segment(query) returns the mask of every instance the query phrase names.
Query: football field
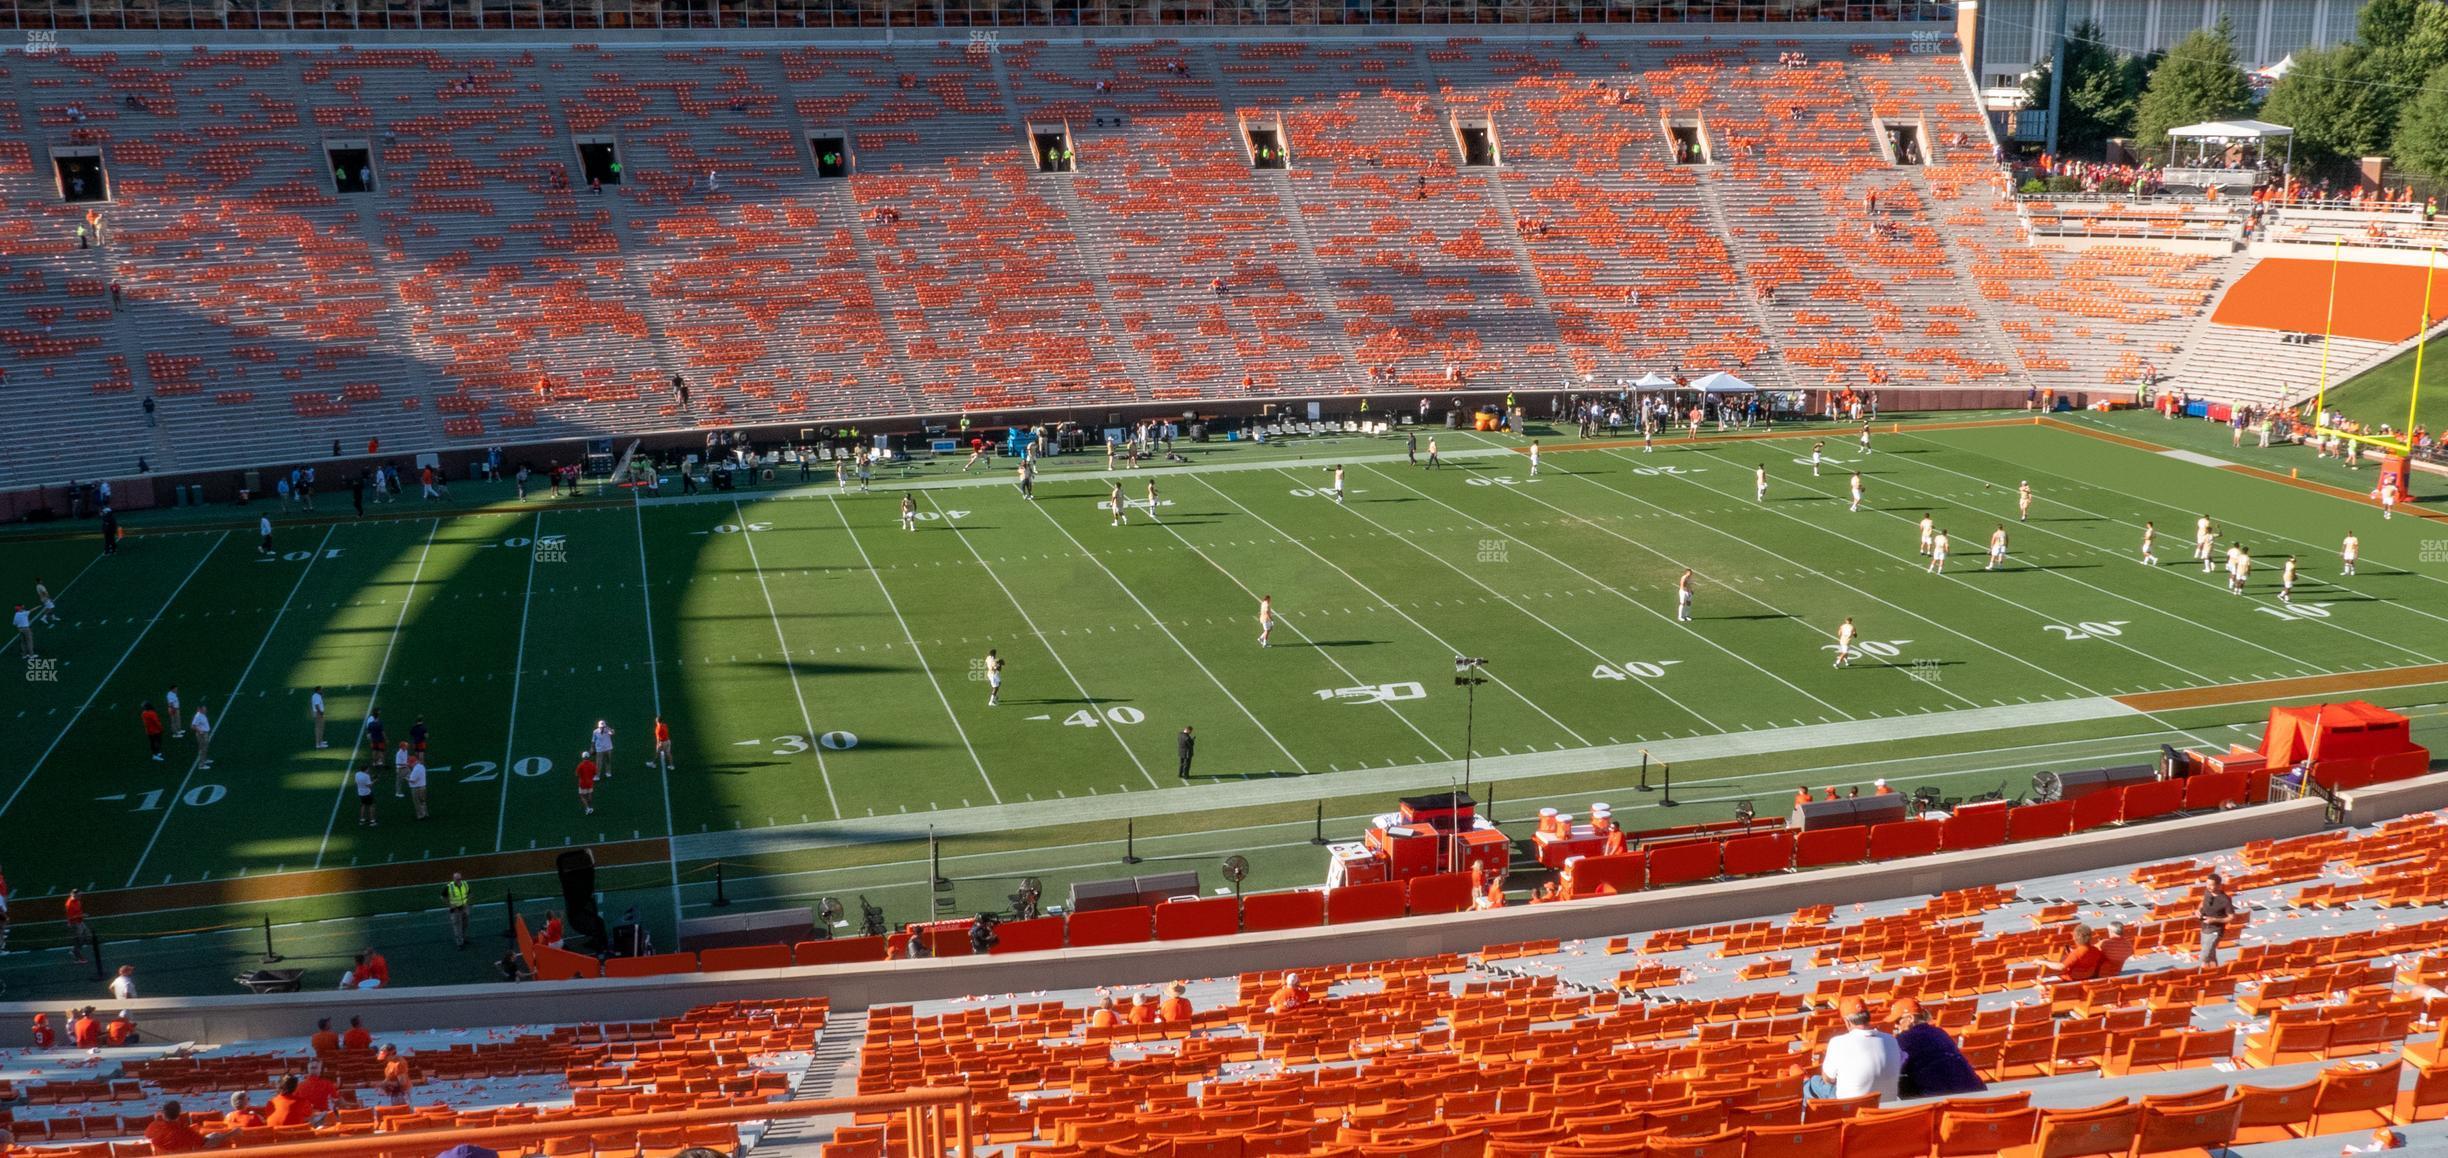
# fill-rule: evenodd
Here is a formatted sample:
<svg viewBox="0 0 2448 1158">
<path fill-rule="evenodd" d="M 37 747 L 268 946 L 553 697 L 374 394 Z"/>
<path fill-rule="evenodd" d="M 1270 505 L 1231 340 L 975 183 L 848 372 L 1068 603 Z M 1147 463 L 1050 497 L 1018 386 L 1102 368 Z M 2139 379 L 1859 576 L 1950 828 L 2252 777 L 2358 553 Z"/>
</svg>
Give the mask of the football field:
<svg viewBox="0 0 2448 1158">
<path fill-rule="evenodd" d="M 1409 791 L 1470 781 L 1507 818 L 1609 798 L 1634 826 L 1722 818 L 1737 799 L 1777 814 L 1798 783 L 2022 793 L 2032 770 L 2140 762 L 2159 746 L 2252 742 L 2270 703 L 2361 697 L 2406 708 L 2436 745 L 2448 666 L 2448 526 L 2415 512 L 2385 522 L 2331 479 L 2225 467 L 2147 423 L 1956 415 L 1880 423 L 1866 455 L 1849 429 L 1586 443 L 1543 427 L 1535 477 L 1522 438 L 1436 430 L 1442 465 L 1411 465 L 1401 436 L 1186 448 L 1192 465 L 1112 471 L 1081 456 L 1053 460 L 1026 501 L 1003 466 L 962 476 L 954 461 L 884 478 L 866 495 L 823 482 L 728 494 L 459 508 L 387 505 L 363 520 L 280 512 L 270 554 L 247 522 L 145 524 L 108 560 L 85 537 L 5 539 L 0 588 L 23 600 L 40 576 L 59 597 L 61 624 L 37 628 L 38 659 L 0 695 L 0 863 L 13 887 L 20 947 L 56 943 L 56 898 L 82 888 L 106 937 L 345 918 L 385 939 L 432 941 L 441 880 L 464 871 L 487 898 L 545 895 L 554 853 L 594 847 L 612 914 L 632 905 L 660 928 L 722 900 L 761 906 L 868 895 L 899 921 L 998 905 L 1017 880 L 1114 876 L 1125 831 L 1148 859 L 1203 868 L 1230 851 L 1258 861 L 1252 888 L 1318 883 L 1315 825 L 1340 840 Z M 360 722 L 376 706 L 396 743 L 420 717 L 430 729 L 431 818 L 376 778 L 377 825 L 361 826 L 349 772 L 369 759 Z M 214 721 L 209 768 L 188 736 L 151 761 L 137 713 L 172 687 Z M 2194 520 L 2204 514 L 2255 560 L 2243 597 L 2191 559 Z M 616 731 L 611 773 L 584 814 L 571 770 L 599 719 Z M 1676 814 L 1632 786 L 1644 757 L 1675 769 Z M 1916 545 L 1924 513 L 1954 541 L 1945 574 L 1931 575 Z M 929 889 L 929 830 L 942 839 L 949 889 Z M 1455 656 L 1485 660 L 1475 692 L 1455 685 Z M 652 758 L 658 713 L 676 738 L 670 768 Z M 1837 630 L 1850 617 L 1860 657 L 1836 667 Z M 2361 539 L 2361 575 L 2340 576 L 2339 543 Z M 307 707 L 318 686 L 330 705 L 321 749 Z M 2157 523 L 2158 568 L 2138 561 L 2144 521 Z M 1677 621 L 1676 583 L 1693 571 L 1692 620 Z M 1982 569 L 1991 531 L 2004 528 L 2007 562 Z M 1122 527 L 1103 505 L 1112 480 L 1130 501 Z M 988 652 L 1004 663 L 999 704 L 988 705 Z M 2278 598 L 2288 555 L 2302 568 L 2291 603 Z M 1270 647 L 1258 644 L 1260 597 L 1276 612 Z M 1179 775 L 1183 728 L 1196 728 L 1195 764 Z"/>
</svg>

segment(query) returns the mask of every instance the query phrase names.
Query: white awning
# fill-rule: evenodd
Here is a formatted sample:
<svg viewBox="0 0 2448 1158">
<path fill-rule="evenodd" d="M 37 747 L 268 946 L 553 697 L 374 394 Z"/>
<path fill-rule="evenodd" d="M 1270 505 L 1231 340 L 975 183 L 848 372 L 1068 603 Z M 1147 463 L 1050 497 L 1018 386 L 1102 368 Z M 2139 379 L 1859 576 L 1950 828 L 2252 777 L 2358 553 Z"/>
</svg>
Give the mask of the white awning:
<svg viewBox="0 0 2448 1158">
<path fill-rule="evenodd" d="M 1755 386 L 1727 372 L 1714 372 L 1693 382 L 1692 387 L 1707 393 L 1737 393 L 1752 392 L 1756 390 Z"/>
<path fill-rule="evenodd" d="M 2209 122 L 2169 130 L 2169 136 L 2173 138 L 2195 140 L 2259 140 L 2293 135 L 2293 130 L 2288 127 L 2255 120 L 2237 120 Z"/>
<path fill-rule="evenodd" d="M 1676 385 L 1673 379 L 1651 371 L 1633 383 L 1635 387 L 1643 389 L 1654 389 L 1671 388 Z"/>
</svg>

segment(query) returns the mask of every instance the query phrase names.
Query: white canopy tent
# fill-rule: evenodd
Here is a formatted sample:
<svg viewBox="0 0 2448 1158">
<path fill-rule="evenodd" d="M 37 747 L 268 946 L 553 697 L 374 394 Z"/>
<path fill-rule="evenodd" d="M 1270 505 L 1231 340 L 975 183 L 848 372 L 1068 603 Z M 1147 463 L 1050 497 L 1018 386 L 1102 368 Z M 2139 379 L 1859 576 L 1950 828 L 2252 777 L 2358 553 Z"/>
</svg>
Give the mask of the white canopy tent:
<svg viewBox="0 0 2448 1158">
<path fill-rule="evenodd" d="M 1693 388 L 1711 394 L 1745 393 L 1754 392 L 1759 388 L 1727 372 L 1715 372 L 1696 380 L 1691 384 Z"/>
<path fill-rule="evenodd" d="M 1649 390 L 1671 388 L 1676 385 L 1673 379 L 1651 371 L 1646 374 L 1632 384 L 1636 388 Z"/>
<path fill-rule="evenodd" d="M 2207 122 L 2170 129 L 2169 156 L 2161 179 L 2168 185 L 2194 185 L 2206 188 L 2258 188 L 2271 142 L 2284 137 L 2288 145 L 2280 175 L 2290 174 L 2293 128 L 2257 120 L 2239 119 Z M 2229 161 L 2230 149 L 2243 149 L 2242 165 Z"/>
</svg>

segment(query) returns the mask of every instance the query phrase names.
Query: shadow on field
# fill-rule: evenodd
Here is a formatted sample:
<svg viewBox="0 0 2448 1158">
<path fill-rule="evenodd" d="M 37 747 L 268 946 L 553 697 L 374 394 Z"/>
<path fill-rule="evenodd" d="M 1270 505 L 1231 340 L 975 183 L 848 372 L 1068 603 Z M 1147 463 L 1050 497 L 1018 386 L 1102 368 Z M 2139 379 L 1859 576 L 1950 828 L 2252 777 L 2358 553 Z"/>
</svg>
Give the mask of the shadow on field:
<svg viewBox="0 0 2448 1158">
<path fill-rule="evenodd" d="M 850 675 L 906 671 L 904 667 L 880 664 L 806 659 L 787 661 L 776 659 L 740 660 L 740 666 L 756 667 L 774 671 L 794 672 L 802 677 Z"/>
<path fill-rule="evenodd" d="M 1776 620 L 1796 618 L 1790 613 L 1764 612 L 1754 614 L 1710 616 L 1698 616 L 1694 618 L 1704 620 L 1743 621 Z"/>
<path fill-rule="evenodd" d="M 2065 563 L 2061 564 L 2019 564 L 1999 569 L 2004 572 L 2017 570 L 2028 571 L 2053 572 L 2088 569 L 2097 569 L 2103 565 L 2095 563 Z"/>
<path fill-rule="evenodd" d="M 1305 646 L 1315 648 L 1338 648 L 1376 645 L 1387 641 L 1358 639 L 1346 639 L 1342 640 L 1312 640 L 1304 641 L 1292 646 Z"/>
</svg>

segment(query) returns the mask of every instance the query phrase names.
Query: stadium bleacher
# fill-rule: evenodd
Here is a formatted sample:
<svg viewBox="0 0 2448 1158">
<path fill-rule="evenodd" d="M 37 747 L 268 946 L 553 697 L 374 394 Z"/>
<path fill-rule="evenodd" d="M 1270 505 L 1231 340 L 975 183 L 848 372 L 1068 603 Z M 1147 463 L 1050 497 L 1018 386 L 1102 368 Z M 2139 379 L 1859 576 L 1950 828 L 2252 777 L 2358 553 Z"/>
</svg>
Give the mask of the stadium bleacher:
<svg viewBox="0 0 2448 1158">
<path fill-rule="evenodd" d="M 2424 813 L 2185 857 L 1880 902 L 1807 905 L 1787 916 L 1570 940 L 1513 941 L 1465 952 L 1183 980 L 1188 1020 L 1158 1018 L 1170 983 L 963 996 L 838 1011 L 822 997 L 727 1001 L 652 1021 L 377 1033 L 405 1051 L 416 1083 L 412 1106 L 384 1096 L 370 1055 L 326 1059 L 343 1093 L 323 1126 L 263 1129 L 247 1142 L 387 1137 L 415 1130 L 526 1129 L 532 1136 L 502 1153 L 672 1155 L 686 1145 L 865 1158 L 976 1148 L 1019 1155 L 1721 1155 L 2144 1154 L 2226 1147 L 2237 1156 L 2326 1153 L 2382 1130 L 2417 1149 L 2448 1141 L 2447 881 L 2434 857 L 2448 815 Z M 309 1042 L 287 1039 L 12 1052 L 4 1068 L 14 1155 L 117 1158 L 165 1098 L 214 1115 L 236 1090 L 259 1094 L 307 1061 Z M 1846 1007 L 1864 1006 L 1880 1024 L 1907 998 L 1948 1031 L 1988 1089 L 1949 1096 L 1809 1098 L 1801 1090 Z M 2058 978 L 2075 926 L 2124 925 L 2133 953 L 2118 971 L 2085 981 Z M 960 1138 L 942 1137 L 883 1099 L 937 1090 L 965 1091 Z M 2202 961 L 2201 892 L 2213 873 L 2226 880 L 2237 907 L 2213 964 Z M 750 1123 L 640 1131 L 634 1115 L 714 1108 Z M 755 1117 L 768 1102 L 870 1098 L 804 1124 Z"/>
<path fill-rule="evenodd" d="M 1570 39 L 963 42 L 776 47 L 557 44 L 76 50 L 11 60 L 36 145 L 0 170 L 7 283 L 17 295 L 7 382 L 27 398 L 90 416 L 60 439 L 8 433 L 0 485 L 23 486 L 133 470 L 206 471 L 384 447 L 415 449 L 793 421 L 1427 390 L 1462 381 L 1538 387 L 1673 368 L 1728 369 L 1768 387 L 2046 385 L 2070 394 L 2168 371 L 2240 259 L 2154 248 L 2149 237 L 2074 251 L 2033 244 L 1989 157 L 1989 137 L 1953 59 L 1893 40 Z M 46 148 L 102 148 L 112 179 L 100 250 L 75 248 L 86 204 L 61 202 Z M 372 190 L 336 191 L 324 146 L 367 149 Z M 1063 132 L 1077 171 L 1041 176 L 1022 128 Z M 576 146 L 615 143 L 621 179 L 593 195 Z M 1925 165 L 1896 165 L 1870 123 L 1914 128 Z M 818 179 L 808 139 L 845 137 L 850 177 Z M 1461 165 L 1459 132 L 1485 125 L 1500 166 Z M 1257 168 L 1248 128 L 1277 132 L 1288 168 Z M 1693 132 L 1700 152 L 1679 165 L 1671 125 Z M 1787 44 L 1813 44 L 1800 67 L 1778 61 Z M 687 411 L 666 383 L 676 373 L 693 385 Z"/>
</svg>

